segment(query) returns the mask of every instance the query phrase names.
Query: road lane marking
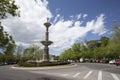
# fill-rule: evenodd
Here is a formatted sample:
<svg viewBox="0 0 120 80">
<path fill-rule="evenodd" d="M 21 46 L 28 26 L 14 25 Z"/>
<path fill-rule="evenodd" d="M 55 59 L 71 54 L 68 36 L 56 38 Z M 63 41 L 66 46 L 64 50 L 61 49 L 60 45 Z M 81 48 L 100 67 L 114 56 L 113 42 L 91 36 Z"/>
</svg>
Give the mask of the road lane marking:
<svg viewBox="0 0 120 80">
<path fill-rule="evenodd" d="M 116 74 L 110 73 L 114 79 L 115 80 L 120 80 L 117 76 Z"/>
<path fill-rule="evenodd" d="M 67 74 L 62 74 L 63 77 L 64 75 L 64 77 L 69 75 Z"/>
<path fill-rule="evenodd" d="M 99 71 L 98 76 L 98 80 L 102 80 L 102 71 Z"/>
<path fill-rule="evenodd" d="M 83 79 L 87 79 L 93 71 L 89 71 L 85 76 Z"/>
<path fill-rule="evenodd" d="M 78 76 L 80 73 L 79 71 L 78 73 L 77 73 L 74 75 L 73 76 L 74 78 Z"/>
</svg>

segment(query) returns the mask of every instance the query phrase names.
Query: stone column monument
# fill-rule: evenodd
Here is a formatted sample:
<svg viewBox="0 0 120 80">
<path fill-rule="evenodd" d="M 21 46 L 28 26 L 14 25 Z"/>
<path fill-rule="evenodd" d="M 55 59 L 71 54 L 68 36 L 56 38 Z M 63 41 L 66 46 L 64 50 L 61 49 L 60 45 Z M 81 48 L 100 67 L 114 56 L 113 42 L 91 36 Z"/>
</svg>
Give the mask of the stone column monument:
<svg viewBox="0 0 120 80">
<path fill-rule="evenodd" d="M 47 47 L 53 43 L 52 41 L 49 41 L 49 27 L 52 25 L 50 24 L 52 23 L 48 22 L 49 18 L 47 18 L 47 22 L 45 23 L 44 24 L 46 28 L 45 39 L 46 40 L 40 42 L 45 46 L 44 49 L 44 53 L 43 58 L 44 62 L 49 62 L 49 47 Z"/>
</svg>

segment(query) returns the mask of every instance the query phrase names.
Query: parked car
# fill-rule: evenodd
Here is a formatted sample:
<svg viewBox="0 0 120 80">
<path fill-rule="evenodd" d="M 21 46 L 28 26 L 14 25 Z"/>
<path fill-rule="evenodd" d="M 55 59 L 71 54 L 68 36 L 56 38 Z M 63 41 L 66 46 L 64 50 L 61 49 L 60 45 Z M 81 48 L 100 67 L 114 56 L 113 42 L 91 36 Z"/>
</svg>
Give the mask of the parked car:
<svg viewBox="0 0 120 80">
<path fill-rule="evenodd" d="M 99 63 L 104 63 L 104 61 L 103 60 L 99 60 Z"/>
<path fill-rule="evenodd" d="M 115 65 L 118 66 L 120 65 L 120 59 L 118 59 L 115 61 Z"/>
<path fill-rule="evenodd" d="M 116 61 L 115 60 L 111 60 L 110 62 L 109 60 L 109 64 L 115 64 Z"/>
</svg>

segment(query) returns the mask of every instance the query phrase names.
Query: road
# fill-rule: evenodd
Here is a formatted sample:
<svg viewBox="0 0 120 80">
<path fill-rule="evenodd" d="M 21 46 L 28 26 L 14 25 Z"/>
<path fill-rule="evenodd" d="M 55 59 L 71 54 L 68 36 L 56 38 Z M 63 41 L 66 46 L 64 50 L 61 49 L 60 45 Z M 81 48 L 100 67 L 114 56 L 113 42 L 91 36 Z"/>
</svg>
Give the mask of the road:
<svg viewBox="0 0 120 80">
<path fill-rule="evenodd" d="M 29 72 L 37 74 L 42 74 L 40 73 L 45 74 L 46 74 L 54 76 L 59 76 L 70 79 L 75 80 L 120 80 L 120 66 L 111 65 L 107 64 L 91 63 L 77 63 L 77 65 L 75 66 L 61 69 L 57 69 L 41 70 L 35 70 L 29 71 Z"/>
<path fill-rule="evenodd" d="M 46 69 L 46 70 L 44 69 L 40 70 L 42 69 L 34 70 L 25 70 L 11 69 L 10 66 L 5 66 L 0 67 L 0 80 L 120 80 L 120 66 L 111 65 L 107 64 L 90 63 L 78 63 L 76 64 L 74 65 L 76 66 L 70 67 L 61 68 L 55 69 Z M 12 78 L 13 77 L 15 78 Z M 2 78 L 4 79 L 1 79 Z"/>
<path fill-rule="evenodd" d="M 13 66 L 8 65 L 10 66 L 0 66 L 0 80 L 67 80 L 69 79 L 64 78 L 57 76 L 59 77 L 55 76 L 51 76 L 46 74 L 35 74 L 25 70 L 12 69 L 11 67 Z"/>
</svg>

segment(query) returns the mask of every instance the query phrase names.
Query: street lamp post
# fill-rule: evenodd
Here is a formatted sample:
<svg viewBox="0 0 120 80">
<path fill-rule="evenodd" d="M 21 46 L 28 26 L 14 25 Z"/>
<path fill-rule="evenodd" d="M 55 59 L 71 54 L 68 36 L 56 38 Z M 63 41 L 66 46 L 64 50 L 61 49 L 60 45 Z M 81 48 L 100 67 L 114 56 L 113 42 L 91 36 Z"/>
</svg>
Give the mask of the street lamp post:
<svg viewBox="0 0 120 80">
<path fill-rule="evenodd" d="M 47 22 L 45 23 L 44 24 L 46 28 L 45 39 L 45 41 L 41 41 L 41 43 L 45 46 L 44 49 L 44 53 L 43 57 L 44 55 L 43 59 L 45 62 L 49 62 L 49 47 L 47 47 L 53 43 L 52 41 L 49 41 L 49 27 L 52 25 L 50 24 L 52 23 L 48 22 L 48 18 L 47 17 Z"/>
</svg>

